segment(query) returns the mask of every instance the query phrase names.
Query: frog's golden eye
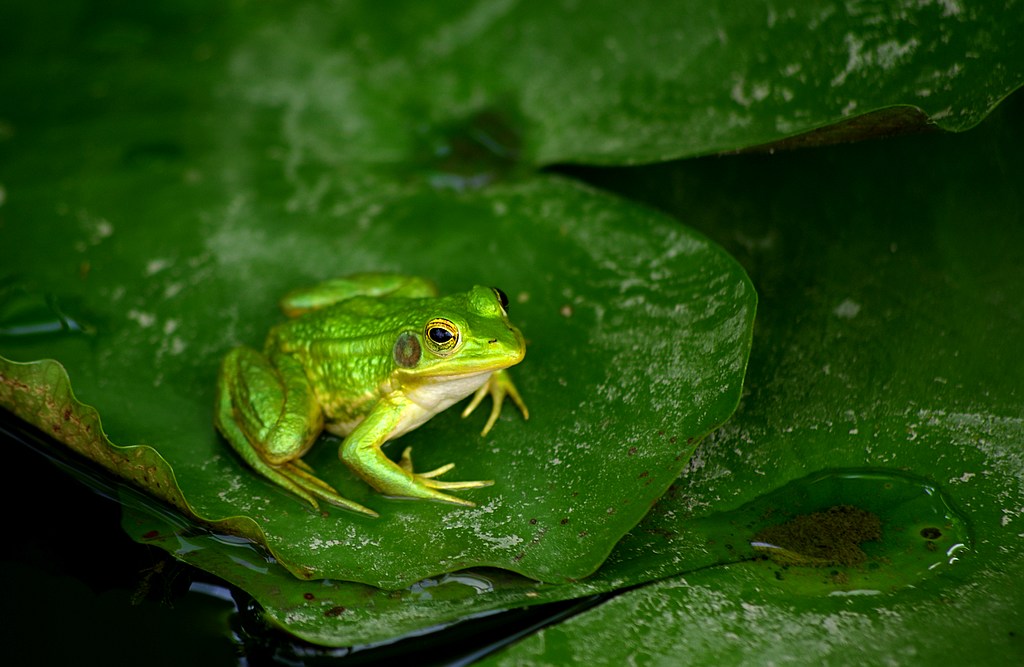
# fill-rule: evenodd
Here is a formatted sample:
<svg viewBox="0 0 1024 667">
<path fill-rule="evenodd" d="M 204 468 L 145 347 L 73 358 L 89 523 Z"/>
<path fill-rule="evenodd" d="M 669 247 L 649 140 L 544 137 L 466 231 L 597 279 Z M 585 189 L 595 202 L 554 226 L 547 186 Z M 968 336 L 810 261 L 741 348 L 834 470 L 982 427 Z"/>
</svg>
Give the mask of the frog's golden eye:
<svg viewBox="0 0 1024 667">
<path fill-rule="evenodd" d="M 448 356 L 454 352 L 460 341 L 460 333 L 458 327 L 448 319 L 436 318 L 428 322 L 425 328 L 425 339 L 430 350 L 440 356 Z"/>
<path fill-rule="evenodd" d="M 496 287 L 491 287 L 491 288 L 495 295 L 504 314 L 508 315 L 508 309 L 509 301 L 507 295 L 500 289 Z"/>
</svg>

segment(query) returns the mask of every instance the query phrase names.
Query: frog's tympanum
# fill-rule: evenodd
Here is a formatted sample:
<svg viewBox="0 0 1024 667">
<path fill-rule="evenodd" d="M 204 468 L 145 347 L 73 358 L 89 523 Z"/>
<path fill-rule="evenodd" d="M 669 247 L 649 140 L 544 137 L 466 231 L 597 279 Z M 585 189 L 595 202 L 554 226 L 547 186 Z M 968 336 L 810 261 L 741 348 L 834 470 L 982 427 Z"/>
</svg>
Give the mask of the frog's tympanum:
<svg viewBox="0 0 1024 667">
<path fill-rule="evenodd" d="M 317 477 L 302 459 L 323 429 L 344 437 L 338 455 L 347 466 L 378 491 L 389 496 L 435 500 L 471 506 L 471 502 L 443 492 L 491 485 L 491 481 L 442 481 L 437 478 L 453 468 L 451 463 L 427 472 L 415 472 L 408 447 L 397 464 L 380 451 L 383 444 L 419 426 L 449 406 L 476 392 L 462 416 L 470 414 L 488 393 L 493 399 L 492 411 L 482 432 L 485 436 L 497 419 L 507 394 L 527 418 L 527 410 L 505 369 L 520 362 L 526 353 L 523 335 L 508 321 L 508 297 L 498 289 L 478 286 L 464 293 L 439 297 L 432 283 L 422 278 L 390 274 L 358 274 L 290 293 L 280 302 L 288 320 L 270 330 L 262 352 L 246 347 L 235 348 L 224 358 L 219 374 L 215 425 L 237 452 L 254 470 L 317 507 L 317 499 L 377 517 L 374 511 L 340 496 L 334 488 Z"/>
</svg>

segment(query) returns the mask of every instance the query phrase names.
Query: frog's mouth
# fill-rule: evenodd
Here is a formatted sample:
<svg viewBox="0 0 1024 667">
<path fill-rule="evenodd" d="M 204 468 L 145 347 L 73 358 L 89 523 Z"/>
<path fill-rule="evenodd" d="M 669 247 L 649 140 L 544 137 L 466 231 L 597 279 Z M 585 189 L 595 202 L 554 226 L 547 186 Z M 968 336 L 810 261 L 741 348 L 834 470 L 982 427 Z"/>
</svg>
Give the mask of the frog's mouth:
<svg viewBox="0 0 1024 667">
<path fill-rule="evenodd" d="M 507 368 L 519 364 L 525 357 L 526 347 L 521 333 L 513 329 L 518 345 L 515 349 L 507 348 L 505 354 L 497 354 L 494 348 L 501 344 L 497 338 L 488 340 L 475 355 L 471 350 L 466 349 L 461 360 L 465 366 L 465 373 L 457 372 L 452 375 L 488 373 Z"/>
<path fill-rule="evenodd" d="M 525 350 L 515 354 L 496 358 L 492 356 L 482 357 L 477 360 L 462 358 L 462 364 L 456 368 L 449 366 L 439 366 L 431 368 L 426 368 L 411 372 L 412 376 L 422 378 L 432 383 L 452 382 L 479 378 L 480 382 L 485 381 L 488 376 L 497 371 L 505 369 L 520 363 L 525 355 Z"/>
</svg>

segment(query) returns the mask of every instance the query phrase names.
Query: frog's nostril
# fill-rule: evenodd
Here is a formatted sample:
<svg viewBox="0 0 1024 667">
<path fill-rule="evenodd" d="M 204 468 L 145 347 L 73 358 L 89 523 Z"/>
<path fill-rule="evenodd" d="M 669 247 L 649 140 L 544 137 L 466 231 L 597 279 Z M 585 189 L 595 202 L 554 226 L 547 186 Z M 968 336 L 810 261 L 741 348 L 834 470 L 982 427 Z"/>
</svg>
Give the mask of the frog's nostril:
<svg viewBox="0 0 1024 667">
<path fill-rule="evenodd" d="M 498 342 L 498 339 L 496 338 L 492 339 L 491 339 L 487 342 L 490 344 L 494 344 Z"/>
</svg>

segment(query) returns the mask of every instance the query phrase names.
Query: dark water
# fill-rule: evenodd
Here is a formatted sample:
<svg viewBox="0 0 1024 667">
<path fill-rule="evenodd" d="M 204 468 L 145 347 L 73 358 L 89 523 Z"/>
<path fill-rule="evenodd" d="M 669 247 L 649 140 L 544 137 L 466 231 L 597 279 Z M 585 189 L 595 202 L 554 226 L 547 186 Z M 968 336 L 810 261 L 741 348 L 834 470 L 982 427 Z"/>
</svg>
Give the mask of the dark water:
<svg viewBox="0 0 1024 667">
<path fill-rule="evenodd" d="M 6 516 L 0 572 L 1 664 L 148 665 L 364 665 L 398 661 L 421 665 L 465 665 L 544 626 L 597 604 L 597 597 L 502 612 L 382 646 L 326 649 L 297 641 L 263 623 L 257 606 L 247 594 L 202 571 L 179 562 L 160 549 L 136 543 L 122 531 L 117 479 L 0 409 L 0 442 L 7 457 L 8 482 L 1 487 Z"/>
</svg>

